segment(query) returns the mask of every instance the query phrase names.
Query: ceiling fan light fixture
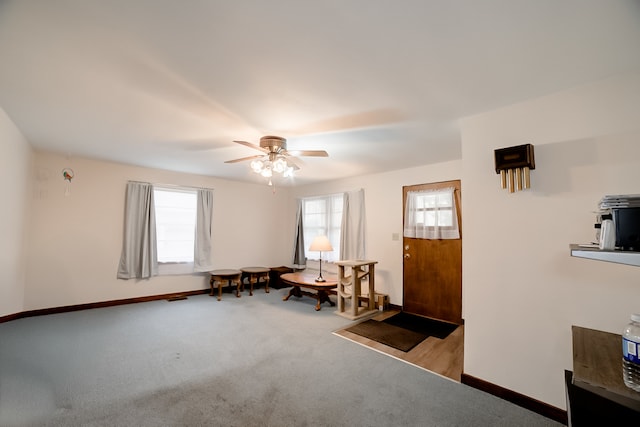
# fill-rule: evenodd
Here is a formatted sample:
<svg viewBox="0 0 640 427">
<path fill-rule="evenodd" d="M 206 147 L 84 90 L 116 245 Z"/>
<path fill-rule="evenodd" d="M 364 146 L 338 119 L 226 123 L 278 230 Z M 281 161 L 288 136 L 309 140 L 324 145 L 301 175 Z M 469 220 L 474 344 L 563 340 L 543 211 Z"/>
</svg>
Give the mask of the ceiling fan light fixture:
<svg viewBox="0 0 640 427">
<path fill-rule="evenodd" d="M 282 173 L 287 169 L 288 165 L 285 159 L 281 157 L 278 157 L 273 163 L 273 170 L 278 173 Z"/>
<path fill-rule="evenodd" d="M 253 160 L 250 164 L 252 171 L 266 178 L 271 178 L 274 172 L 280 174 L 285 178 L 292 177 L 293 175 L 294 169 L 283 156 L 279 156 L 272 161 L 268 158 L 259 159 Z"/>
<path fill-rule="evenodd" d="M 299 167 L 294 160 L 298 156 L 328 157 L 328 153 L 323 150 L 295 150 L 295 156 L 292 156 L 292 152 L 287 151 L 286 139 L 278 136 L 263 136 L 260 140 L 259 146 L 246 141 L 236 140 L 234 142 L 247 147 L 261 151 L 263 155 L 250 156 L 226 161 L 225 163 L 235 163 L 253 159 L 250 164 L 252 171 L 269 179 L 270 185 L 273 173 L 281 174 L 283 178 L 292 177 L 294 173 Z"/>
<path fill-rule="evenodd" d="M 263 177 L 268 177 L 269 179 L 272 175 L 272 169 L 269 167 L 265 167 L 260 173 Z"/>
<path fill-rule="evenodd" d="M 256 173 L 261 173 L 264 167 L 264 164 L 262 160 L 253 160 L 251 163 L 251 169 Z"/>
</svg>

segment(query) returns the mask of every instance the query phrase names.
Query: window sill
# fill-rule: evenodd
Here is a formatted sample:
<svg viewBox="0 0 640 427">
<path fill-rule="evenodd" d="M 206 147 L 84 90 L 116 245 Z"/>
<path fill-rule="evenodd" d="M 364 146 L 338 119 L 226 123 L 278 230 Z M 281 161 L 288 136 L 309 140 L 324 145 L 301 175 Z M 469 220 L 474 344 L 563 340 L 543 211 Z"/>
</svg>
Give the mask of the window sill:
<svg viewBox="0 0 640 427">
<path fill-rule="evenodd" d="M 194 262 L 186 262 L 184 263 L 158 263 L 158 275 L 181 275 L 190 274 L 194 273 Z"/>
</svg>

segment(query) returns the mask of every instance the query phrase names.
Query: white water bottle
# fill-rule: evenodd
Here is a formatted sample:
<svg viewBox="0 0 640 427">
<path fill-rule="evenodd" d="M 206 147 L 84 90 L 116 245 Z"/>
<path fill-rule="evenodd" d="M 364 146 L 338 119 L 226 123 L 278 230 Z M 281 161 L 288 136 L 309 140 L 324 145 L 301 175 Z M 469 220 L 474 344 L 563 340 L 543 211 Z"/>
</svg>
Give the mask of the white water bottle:
<svg viewBox="0 0 640 427">
<path fill-rule="evenodd" d="M 622 336 L 622 351 L 623 355 L 622 359 L 623 375 L 623 379 L 626 386 L 636 391 L 640 391 L 640 356 L 639 352 L 640 348 L 640 314 L 632 314 L 631 321 L 624 330 Z"/>
</svg>

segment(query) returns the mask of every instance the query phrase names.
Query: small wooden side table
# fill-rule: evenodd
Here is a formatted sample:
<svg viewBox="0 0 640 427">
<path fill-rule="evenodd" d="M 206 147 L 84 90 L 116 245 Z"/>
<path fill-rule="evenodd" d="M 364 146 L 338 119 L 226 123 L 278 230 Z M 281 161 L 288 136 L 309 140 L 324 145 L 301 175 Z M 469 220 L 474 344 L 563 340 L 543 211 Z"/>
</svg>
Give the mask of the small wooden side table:
<svg viewBox="0 0 640 427">
<path fill-rule="evenodd" d="M 261 280 L 265 286 L 265 292 L 268 293 L 270 292 L 269 288 L 270 274 L 270 268 L 260 267 L 241 267 L 242 277 L 248 277 L 249 282 L 250 286 L 250 291 L 249 295 L 252 296 L 253 292 L 254 284 L 258 284 Z M 242 288 L 245 286 L 242 284 Z"/>
<path fill-rule="evenodd" d="M 335 262 L 338 267 L 338 287 L 337 291 L 338 309 L 336 313 L 351 320 L 356 320 L 370 315 L 376 312 L 375 307 L 375 265 L 378 261 L 364 260 L 343 260 Z M 368 278 L 369 286 L 369 295 L 367 307 L 360 307 L 361 283 L 364 278 Z M 351 309 L 349 312 L 345 310 L 345 299 L 351 299 Z"/>
<path fill-rule="evenodd" d="M 222 296 L 222 288 L 223 284 L 227 284 L 232 285 L 234 282 L 236 285 L 236 297 L 240 297 L 241 277 L 242 273 L 240 270 L 230 269 L 220 269 L 218 270 L 214 270 L 209 273 L 211 274 L 210 283 L 211 289 L 210 296 L 214 296 L 214 287 L 217 286 L 218 290 L 218 295 L 217 300 L 220 301 Z"/>
</svg>

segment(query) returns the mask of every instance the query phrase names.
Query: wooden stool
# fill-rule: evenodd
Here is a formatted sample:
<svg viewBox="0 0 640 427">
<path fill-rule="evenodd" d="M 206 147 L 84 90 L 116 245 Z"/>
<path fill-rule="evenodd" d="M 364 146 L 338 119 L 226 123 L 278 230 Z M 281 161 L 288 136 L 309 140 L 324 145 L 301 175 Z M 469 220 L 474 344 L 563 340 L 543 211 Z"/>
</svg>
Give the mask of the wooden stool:
<svg viewBox="0 0 640 427">
<path fill-rule="evenodd" d="M 210 296 L 214 296 L 214 288 L 217 284 L 218 290 L 218 296 L 217 298 L 220 302 L 222 294 L 222 286 L 227 283 L 231 286 L 234 282 L 236 285 L 236 297 L 240 297 L 241 279 L 242 272 L 240 270 L 230 269 L 221 269 L 217 270 L 210 271 L 211 277 L 210 281 L 211 291 Z"/>
<path fill-rule="evenodd" d="M 250 287 L 250 291 L 249 295 L 252 296 L 253 292 L 254 284 L 258 284 L 261 279 L 265 286 L 265 292 L 268 293 L 270 292 L 269 288 L 270 274 L 269 276 L 270 269 L 263 267 L 245 267 L 241 269 L 243 278 L 248 276 Z M 243 289 L 244 285 L 241 279 L 242 287 Z"/>
</svg>

